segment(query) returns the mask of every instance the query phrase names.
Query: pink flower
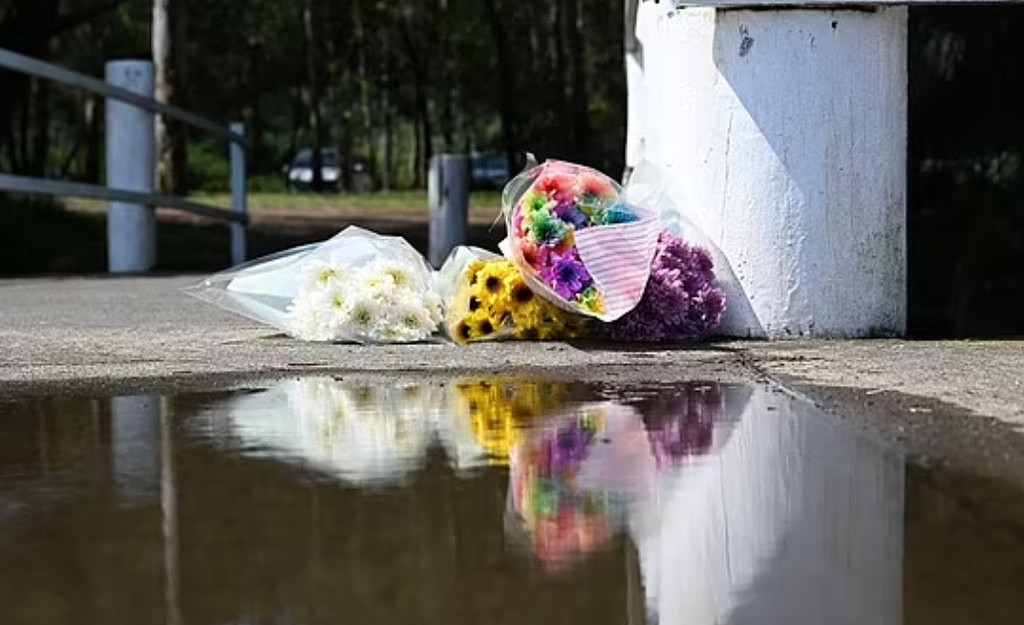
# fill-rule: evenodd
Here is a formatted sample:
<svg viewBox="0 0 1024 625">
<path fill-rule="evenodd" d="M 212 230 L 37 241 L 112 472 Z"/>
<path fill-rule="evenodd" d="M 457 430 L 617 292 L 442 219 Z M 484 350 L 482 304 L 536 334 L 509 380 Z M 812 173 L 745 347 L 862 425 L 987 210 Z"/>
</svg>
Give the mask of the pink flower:
<svg viewBox="0 0 1024 625">
<path fill-rule="evenodd" d="M 570 174 L 546 173 L 540 176 L 533 187 L 558 202 L 572 202 L 574 198 L 573 195 L 573 178 Z"/>
</svg>

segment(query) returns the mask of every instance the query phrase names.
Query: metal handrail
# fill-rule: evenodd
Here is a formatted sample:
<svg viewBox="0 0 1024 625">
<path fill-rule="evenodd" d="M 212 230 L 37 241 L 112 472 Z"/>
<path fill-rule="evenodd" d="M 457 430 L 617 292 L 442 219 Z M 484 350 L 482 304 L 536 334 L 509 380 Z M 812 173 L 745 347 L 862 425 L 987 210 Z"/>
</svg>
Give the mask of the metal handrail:
<svg viewBox="0 0 1024 625">
<path fill-rule="evenodd" d="M 246 212 L 245 154 L 247 143 L 242 124 L 232 124 L 229 129 L 189 112 L 95 78 L 78 73 L 56 65 L 0 48 L 0 67 L 87 91 L 149 112 L 178 120 L 228 141 L 230 149 L 232 206 L 230 210 L 200 203 L 174 196 L 81 183 L 0 173 L 0 190 L 35 195 L 91 198 L 141 206 L 164 207 L 230 222 L 231 234 L 231 257 L 235 264 L 243 262 L 246 256 L 245 228 L 250 221 Z M 124 239 L 108 232 L 108 245 Z M 126 263 L 133 264 L 146 254 L 142 253 Z M 130 248 L 137 254 L 140 248 Z M 117 261 L 119 268 L 124 263 Z"/>
<path fill-rule="evenodd" d="M 115 99 L 163 115 L 173 118 L 240 145 L 246 145 L 247 141 L 244 136 L 233 132 L 229 129 L 184 110 L 111 85 L 101 80 L 72 71 L 56 65 L 0 48 L 0 67 L 46 79 L 68 86 L 82 89 L 105 97 Z"/>
<path fill-rule="evenodd" d="M 40 195 L 74 197 L 150 205 L 158 207 L 173 208 L 216 219 L 221 219 L 242 224 L 248 224 L 248 213 L 236 212 L 190 201 L 174 196 L 110 188 L 97 185 L 36 178 L 0 173 L 0 189 L 17 193 Z"/>
</svg>

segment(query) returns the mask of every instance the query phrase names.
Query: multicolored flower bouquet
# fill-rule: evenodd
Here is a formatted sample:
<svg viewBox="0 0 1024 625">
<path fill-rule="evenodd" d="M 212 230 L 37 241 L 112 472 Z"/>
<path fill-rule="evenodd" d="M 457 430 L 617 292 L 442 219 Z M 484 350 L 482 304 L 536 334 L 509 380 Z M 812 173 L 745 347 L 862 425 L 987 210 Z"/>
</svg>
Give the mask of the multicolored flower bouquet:
<svg viewBox="0 0 1024 625">
<path fill-rule="evenodd" d="M 581 464 L 586 458 L 601 428 L 600 414 L 583 410 L 553 428 L 546 428 L 532 432 L 530 437 L 517 443 L 511 457 L 510 494 L 509 499 L 514 527 L 524 532 L 534 554 L 547 566 L 555 569 L 562 568 L 581 556 L 593 552 L 609 542 L 614 534 L 616 513 L 613 498 L 606 493 L 585 491 L 577 487 L 575 479 Z"/>
<path fill-rule="evenodd" d="M 478 248 L 460 247 L 455 249 L 441 268 L 439 280 L 447 307 L 445 328 L 450 338 L 460 344 L 481 340 L 512 339 L 543 340 L 576 338 L 584 334 L 586 318 L 563 310 L 534 294 L 513 262 Z"/>
<path fill-rule="evenodd" d="M 188 291 L 199 298 L 277 328 L 299 339 L 313 341 L 344 341 L 366 343 L 398 343 L 424 341 L 436 332 L 443 318 L 443 302 L 435 287 L 434 274 L 421 255 L 402 238 L 381 235 L 356 227 L 350 227 L 325 242 L 304 246 L 259 259 L 214 275 Z"/>
<path fill-rule="evenodd" d="M 624 202 L 622 188 L 608 177 L 590 168 L 560 161 L 549 161 L 525 171 L 507 184 L 502 198 L 508 237 L 501 245 L 503 253 L 515 262 L 531 289 L 565 310 L 609 321 L 619 318 L 638 303 L 644 291 L 661 227 L 653 211 Z"/>
</svg>

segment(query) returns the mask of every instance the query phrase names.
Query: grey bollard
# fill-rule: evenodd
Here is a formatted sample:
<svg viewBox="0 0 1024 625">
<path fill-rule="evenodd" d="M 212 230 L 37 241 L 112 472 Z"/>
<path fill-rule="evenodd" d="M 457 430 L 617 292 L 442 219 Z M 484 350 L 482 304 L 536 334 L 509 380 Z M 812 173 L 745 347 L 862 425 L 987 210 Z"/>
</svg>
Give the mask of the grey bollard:
<svg viewBox="0 0 1024 625">
<path fill-rule="evenodd" d="M 246 152 L 243 145 L 230 140 L 229 147 L 232 205 L 233 212 L 244 215 L 247 211 Z M 230 225 L 231 239 L 231 262 L 235 265 L 243 263 L 246 259 L 246 224 L 233 221 Z M 235 122 L 230 125 L 231 132 L 241 135 L 245 134 L 244 124 Z"/>
<path fill-rule="evenodd" d="M 431 160 L 428 181 L 428 198 L 430 210 L 429 235 L 429 261 L 436 268 L 441 266 L 453 248 L 466 243 L 469 193 L 469 182 L 468 159 L 463 155 L 442 154 L 434 156 Z"/>
<path fill-rule="evenodd" d="M 107 187 L 153 194 L 155 179 L 155 122 L 153 113 L 129 104 L 108 98 L 106 102 L 106 162 Z M 110 202 L 107 216 L 108 269 L 109 273 L 136 273 L 149 271 L 156 262 L 156 221 L 153 207 L 125 202 Z M 106 83 L 151 98 L 154 93 L 154 72 L 152 63 L 147 61 L 113 61 L 106 64 Z"/>
</svg>

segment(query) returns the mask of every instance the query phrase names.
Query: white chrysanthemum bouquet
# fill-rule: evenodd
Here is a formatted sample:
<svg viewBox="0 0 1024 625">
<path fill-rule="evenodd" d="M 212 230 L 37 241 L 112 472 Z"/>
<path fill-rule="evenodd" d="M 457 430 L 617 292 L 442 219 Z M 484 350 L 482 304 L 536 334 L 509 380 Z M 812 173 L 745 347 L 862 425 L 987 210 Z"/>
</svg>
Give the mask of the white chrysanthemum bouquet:
<svg viewBox="0 0 1024 625">
<path fill-rule="evenodd" d="M 442 301 L 435 288 L 434 273 L 419 253 L 400 237 L 384 236 L 356 227 L 349 227 L 328 241 L 293 249 L 248 263 L 217 274 L 190 289 L 190 293 L 201 299 L 278 328 L 299 339 L 314 341 L 386 342 L 391 343 L 423 341 L 434 334 L 443 318 Z"/>
</svg>

